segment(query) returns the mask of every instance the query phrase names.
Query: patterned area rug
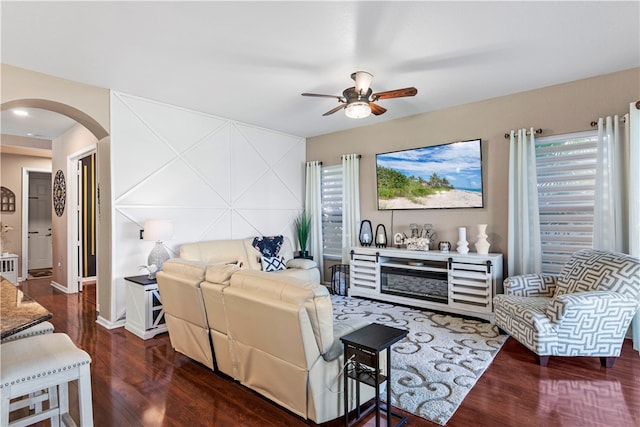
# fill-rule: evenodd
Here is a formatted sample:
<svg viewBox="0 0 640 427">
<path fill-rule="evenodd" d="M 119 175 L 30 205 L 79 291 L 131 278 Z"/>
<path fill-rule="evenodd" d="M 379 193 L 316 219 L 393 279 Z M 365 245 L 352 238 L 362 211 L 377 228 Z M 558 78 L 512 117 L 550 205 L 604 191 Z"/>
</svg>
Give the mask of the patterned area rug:
<svg viewBox="0 0 640 427">
<path fill-rule="evenodd" d="M 505 342 L 507 337 L 499 335 L 496 328 L 487 322 L 469 319 L 365 299 L 332 295 L 335 319 L 342 320 L 364 318 L 372 322 L 409 330 L 409 336 L 392 346 L 392 370 L 391 377 L 392 405 L 433 422 L 445 425 Z"/>
</svg>

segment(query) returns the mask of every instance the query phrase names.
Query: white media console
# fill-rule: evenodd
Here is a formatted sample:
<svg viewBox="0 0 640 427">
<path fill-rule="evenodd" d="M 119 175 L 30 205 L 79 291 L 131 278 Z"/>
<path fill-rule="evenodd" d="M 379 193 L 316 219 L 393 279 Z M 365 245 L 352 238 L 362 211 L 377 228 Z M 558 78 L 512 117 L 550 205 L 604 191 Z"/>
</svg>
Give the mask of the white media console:
<svg viewBox="0 0 640 427">
<path fill-rule="evenodd" d="M 351 249 L 349 296 L 363 297 L 474 317 L 493 322 L 493 297 L 502 291 L 502 254 L 493 253 L 482 255 L 476 253 L 460 254 L 456 252 L 420 251 L 393 248 L 355 247 Z"/>
</svg>

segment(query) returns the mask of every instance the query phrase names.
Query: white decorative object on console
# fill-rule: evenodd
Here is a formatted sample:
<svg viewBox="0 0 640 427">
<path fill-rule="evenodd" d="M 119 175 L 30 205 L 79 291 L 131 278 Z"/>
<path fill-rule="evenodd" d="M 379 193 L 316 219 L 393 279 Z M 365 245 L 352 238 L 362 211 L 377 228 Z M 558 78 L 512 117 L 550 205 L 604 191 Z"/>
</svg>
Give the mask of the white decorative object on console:
<svg viewBox="0 0 640 427">
<path fill-rule="evenodd" d="M 488 237 L 486 233 L 487 224 L 478 224 L 478 239 L 475 244 L 476 250 L 478 254 L 488 254 L 489 252 L 490 243 L 488 242 L 487 237 Z"/>
<path fill-rule="evenodd" d="M 459 240 L 457 243 L 457 252 L 461 254 L 466 254 L 469 252 L 468 243 L 466 239 L 466 227 L 460 227 L 458 228 L 459 234 Z"/>
<path fill-rule="evenodd" d="M 405 241 L 407 250 L 425 251 L 429 250 L 430 243 L 430 239 L 421 237 L 416 238 L 408 238 L 403 241 Z"/>
</svg>

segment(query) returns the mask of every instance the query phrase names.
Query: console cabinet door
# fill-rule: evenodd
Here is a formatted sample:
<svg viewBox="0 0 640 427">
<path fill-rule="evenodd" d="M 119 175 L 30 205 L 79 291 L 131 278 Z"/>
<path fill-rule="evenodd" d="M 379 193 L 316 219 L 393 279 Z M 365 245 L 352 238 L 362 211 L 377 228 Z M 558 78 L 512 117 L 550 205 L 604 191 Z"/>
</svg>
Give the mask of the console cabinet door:
<svg viewBox="0 0 640 427">
<path fill-rule="evenodd" d="M 457 262 L 454 258 L 450 264 L 449 273 L 449 306 L 479 312 L 492 313 L 492 283 L 491 264 Z"/>
<path fill-rule="evenodd" d="M 379 270 L 379 264 L 377 261 L 377 255 L 360 253 L 357 251 L 352 251 L 352 255 L 350 263 L 350 281 L 349 296 L 376 296 L 380 293 Z"/>
</svg>

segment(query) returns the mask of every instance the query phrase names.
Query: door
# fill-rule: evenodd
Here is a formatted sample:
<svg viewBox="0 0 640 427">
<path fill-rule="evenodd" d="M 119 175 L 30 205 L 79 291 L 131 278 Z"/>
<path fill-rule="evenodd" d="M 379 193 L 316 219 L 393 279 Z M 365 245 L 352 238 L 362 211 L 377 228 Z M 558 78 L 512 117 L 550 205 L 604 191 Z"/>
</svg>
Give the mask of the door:
<svg viewBox="0 0 640 427">
<path fill-rule="evenodd" d="M 84 279 L 95 279 L 96 273 L 96 256 L 97 252 L 96 229 L 96 154 L 94 152 L 78 160 L 78 210 L 79 214 L 78 227 L 79 227 L 78 234 L 79 238 L 78 245 L 79 274 L 81 289 Z"/>
<path fill-rule="evenodd" d="M 29 176 L 29 186 L 28 199 L 29 203 L 28 212 L 28 270 L 48 268 L 52 268 L 52 200 L 51 177 L 51 173 L 33 172 Z"/>
</svg>

